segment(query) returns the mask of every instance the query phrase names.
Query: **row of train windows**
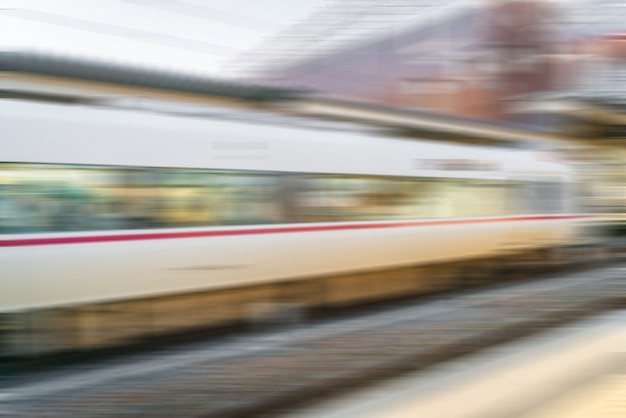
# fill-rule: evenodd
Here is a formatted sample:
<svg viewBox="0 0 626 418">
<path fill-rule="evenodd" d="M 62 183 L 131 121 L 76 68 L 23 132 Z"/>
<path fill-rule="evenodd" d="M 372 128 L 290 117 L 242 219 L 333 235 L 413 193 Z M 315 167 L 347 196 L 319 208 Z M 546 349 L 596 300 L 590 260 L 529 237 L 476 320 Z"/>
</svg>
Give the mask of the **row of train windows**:
<svg viewBox="0 0 626 418">
<path fill-rule="evenodd" d="M 562 211 L 561 186 L 557 183 L 514 183 L 505 181 L 392 177 L 358 175 L 302 174 L 186 169 L 142 169 L 62 165 L 0 164 L 0 232 L 7 233 L 150 228 L 312 222 L 355 221 L 455 217 L 498 216 L 525 213 L 552 213 Z"/>
</svg>

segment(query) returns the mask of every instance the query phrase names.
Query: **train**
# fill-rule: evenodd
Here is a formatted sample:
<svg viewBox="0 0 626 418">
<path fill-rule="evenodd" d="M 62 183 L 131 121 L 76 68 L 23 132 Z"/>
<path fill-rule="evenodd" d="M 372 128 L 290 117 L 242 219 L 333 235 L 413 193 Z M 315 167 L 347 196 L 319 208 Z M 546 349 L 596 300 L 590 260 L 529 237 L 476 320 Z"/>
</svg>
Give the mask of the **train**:
<svg viewBox="0 0 626 418">
<path fill-rule="evenodd" d="M 1 356 L 35 355 L 117 346 L 169 334 L 278 315 L 285 310 L 346 305 L 409 294 L 432 292 L 457 287 L 469 271 L 482 271 L 529 254 L 547 254 L 572 245 L 580 235 L 585 220 L 578 203 L 576 174 L 571 168 L 533 150 L 457 145 L 394 137 L 377 130 L 328 124 L 318 127 L 214 117 L 201 118 L 136 110 L 5 98 L 0 100 L 0 123 L 3 128 L 0 173 Z"/>
</svg>

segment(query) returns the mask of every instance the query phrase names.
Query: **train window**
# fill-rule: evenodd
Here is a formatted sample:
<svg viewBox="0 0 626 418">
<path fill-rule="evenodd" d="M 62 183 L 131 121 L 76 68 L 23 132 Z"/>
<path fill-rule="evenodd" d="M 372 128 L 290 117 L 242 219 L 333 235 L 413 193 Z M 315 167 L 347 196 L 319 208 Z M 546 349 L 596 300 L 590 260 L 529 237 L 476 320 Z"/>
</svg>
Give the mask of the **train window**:
<svg viewBox="0 0 626 418">
<path fill-rule="evenodd" d="M 375 200 L 378 206 L 377 212 L 377 216 L 383 219 L 401 219 L 411 217 L 410 210 L 407 210 L 411 203 L 411 183 L 406 179 L 386 178 L 379 183 L 377 191 L 375 195 Z"/>
<path fill-rule="evenodd" d="M 561 181 L 553 183 L 554 203 L 554 213 L 565 213 L 569 211 L 568 200 L 568 186 L 566 182 Z"/>
<path fill-rule="evenodd" d="M 401 217 L 401 203 L 404 198 L 406 188 L 404 182 L 400 179 L 365 176 L 343 176 L 313 175 L 300 178 L 299 187 L 296 193 L 296 206 L 299 220 L 305 222 L 323 222 L 361 220 L 392 219 Z"/>
<path fill-rule="evenodd" d="M 502 212 L 502 203 L 496 200 L 502 199 L 499 185 L 469 184 L 475 190 L 469 190 L 465 181 L 456 179 L 442 179 L 388 178 L 364 176 L 330 176 L 318 175 L 303 178 L 298 196 L 298 204 L 301 221 L 315 222 L 351 220 L 366 220 L 451 217 L 458 216 L 485 216 Z M 477 203 L 472 203 L 469 198 L 461 198 L 461 192 L 465 190 L 467 196 L 472 196 Z"/>
<path fill-rule="evenodd" d="M 562 183 L 552 182 L 538 182 L 534 184 L 535 194 L 535 212 L 548 214 L 555 213 L 561 213 L 564 209 L 564 190 Z"/>
<path fill-rule="evenodd" d="M 299 221 L 307 222 L 327 222 L 347 220 L 351 220 L 358 216 L 359 208 L 363 206 L 361 197 L 361 193 L 366 190 L 366 185 L 360 183 L 358 178 L 346 176 L 311 175 L 301 177 L 299 187 L 295 198 Z"/>
<path fill-rule="evenodd" d="M 223 171 L 195 170 L 151 169 L 147 170 L 133 170 L 128 174 L 127 215 L 132 228 L 160 227 L 178 227 L 212 225 L 232 225 L 281 222 L 280 203 L 276 197 L 278 188 L 277 176 L 265 174 L 251 174 L 231 173 Z"/>
<path fill-rule="evenodd" d="M 521 181 L 511 181 L 508 185 L 508 197 L 507 201 L 509 214 L 515 215 L 522 214 L 528 214 L 532 213 L 532 203 L 534 199 L 531 186 L 529 183 Z"/>
<path fill-rule="evenodd" d="M 402 204 L 404 217 L 423 218 L 469 217 L 486 216 L 500 216 L 506 214 L 506 210 L 504 206 L 506 199 L 506 186 L 499 181 L 483 180 L 449 179 L 412 179 L 407 181 L 408 186 L 406 196 Z"/>
<path fill-rule="evenodd" d="M 124 212 L 124 197 L 119 191 L 119 184 L 123 182 L 120 170 L 111 169 L 103 170 L 85 167 L 14 164 L 2 166 L 0 178 L 0 230 L 4 232 L 27 232 L 66 231 L 92 229 L 112 229 L 125 227 Z"/>
<path fill-rule="evenodd" d="M 404 183 L 404 193 L 401 202 L 401 218 L 429 218 L 438 217 L 436 205 L 436 198 L 437 190 L 440 184 L 438 180 L 434 179 L 407 179 L 403 181 Z"/>
<path fill-rule="evenodd" d="M 139 168 L 20 164 L 1 164 L 0 169 L 0 232 L 7 233 L 182 227 L 212 225 L 238 225 L 294 222 L 325 222 L 487 216 L 506 215 L 506 195 L 511 186 L 498 181 L 317 174 L 313 175 L 290 175 L 287 189 L 284 175 L 276 173 L 193 169 Z M 533 206 L 523 211 L 553 212 L 562 210 L 562 185 L 558 183 L 541 183 L 521 182 L 517 184 L 526 194 L 522 202 Z"/>
<path fill-rule="evenodd" d="M 528 181 L 524 182 L 516 182 L 514 192 L 512 198 L 515 202 L 515 212 L 521 214 L 543 214 L 562 213 L 567 209 L 565 203 L 565 186 L 563 182 L 535 181 Z"/>
<path fill-rule="evenodd" d="M 3 164 L 0 169 L 0 232 L 8 233 L 151 228 L 214 225 L 227 225 L 282 222 L 282 217 L 277 176 L 268 174 L 246 174 L 204 170 L 148 169 L 134 169 L 51 165 Z"/>
<path fill-rule="evenodd" d="M 433 180 L 429 181 L 429 189 L 428 204 L 429 217 L 438 218 L 461 217 L 465 212 L 466 204 L 459 200 L 459 194 L 462 189 L 461 181 L 457 179 L 441 179 L 439 180 Z"/>
<path fill-rule="evenodd" d="M 461 180 L 455 197 L 457 200 L 456 207 L 458 208 L 455 216 L 466 217 L 497 216 L 502 216 L 507 214 L 506 202 L 507 192 L 506 185 L 499 181 L 485 180 Z"/>
<path fill-rule="evenodd" d="M 207 225 L 215 223 L 211 213 L 209 196 L 211 187 L 208 183 L 209 173 L 201 171 L 170 169 L 142 169 L 140 170 L 126 170 L 126 183 L 124 189 L 126 205 L 126 217 L 129 228 L 176 227 Z"/>
<path fill-rule="evenodd" d="M 467 187 L 466 181 L 461 179 L 449 179 L 424 178 L 420 179 L 412 179 L 408 181 L 408 189 L 407 198 L 403 204 L 405 214 L 410 215 L 411 218 L 442 218 L 472 216 L 481 216 L 475 213 L 469 215 L 469 210 L 475 206 L 469 200 L 466 196 L 472 196 L 471 191 Z"/>
<path fill-rule="evenodd" d="M 280 196 L 281 186 L 279 176 L 263 173 L 255 174 L 251 173 L 245 174 L 232 172 L 216 174 L 211 178 L 212 187 L 210 197 L 215 218 L 219 224 L 230 225 L 257 224 L 277 223 L 283 221 L 284 217 Z"/>
</svg>

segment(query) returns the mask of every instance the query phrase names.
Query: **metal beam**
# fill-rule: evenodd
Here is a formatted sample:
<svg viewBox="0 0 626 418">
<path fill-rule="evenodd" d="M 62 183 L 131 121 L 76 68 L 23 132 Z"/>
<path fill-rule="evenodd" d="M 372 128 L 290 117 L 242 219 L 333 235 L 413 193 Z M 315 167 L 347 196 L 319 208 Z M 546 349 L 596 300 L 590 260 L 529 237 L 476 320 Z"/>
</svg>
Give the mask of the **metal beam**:
<svg viewBox="0 0 626 418">
<path fill-rule="evenodd" d="M 484 121 L 411 109 L 407 109 L 353 102 L 324 99 L 310 99 L 296 102 L 292 101 L 277 103 L 273 107 L 279 110 L 300 115 L 339 119 L 400 129 L 413 129 L 419 131 L 428 131 L 454 135 L 455 138 L 450 138 L 449 142 L 474 142 L 471 138 L 480 138 L 489 142 L 502 144 L 525 141 L 566 141 L 568 138 L 553 132 L 544 132 L 509 124 Z M 464 136 L 468 137 L 468 141 L 458 140 Z"/>
</svg>

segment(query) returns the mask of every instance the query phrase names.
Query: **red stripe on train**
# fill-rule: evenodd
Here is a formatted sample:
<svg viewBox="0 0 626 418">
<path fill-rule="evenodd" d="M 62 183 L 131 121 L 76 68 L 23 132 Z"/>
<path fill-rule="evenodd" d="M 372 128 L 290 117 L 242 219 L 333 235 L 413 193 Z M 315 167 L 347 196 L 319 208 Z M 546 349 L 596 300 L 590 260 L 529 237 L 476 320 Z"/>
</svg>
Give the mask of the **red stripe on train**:
<svg viewBox="0 0 626 418">
<path fill-rule="evenodd" d="M 232 229 L 204 231 L 156 232 L 132 234 L 125 234 L 94 236 L 82 236 L 35 238 L 27 238 L 0 240 L 0 247 L 63 244 L 100 243 L 118 241 L 127 241 L 161 239 L 188 238 L 263 234 L 328 231 L 389 228 L 443 225 L 516 221 L 561 220 L 569 219 L 582 218 L 586 216 L 558 215 L 549 216 L 542 215 L 540 216 L 530 216 L 498 218 L 455 219 L 412 221 L 392 223 L 344 224 L 337 225 L 278 227 L 256 227 L 248 229 Z"/>
</svg>

